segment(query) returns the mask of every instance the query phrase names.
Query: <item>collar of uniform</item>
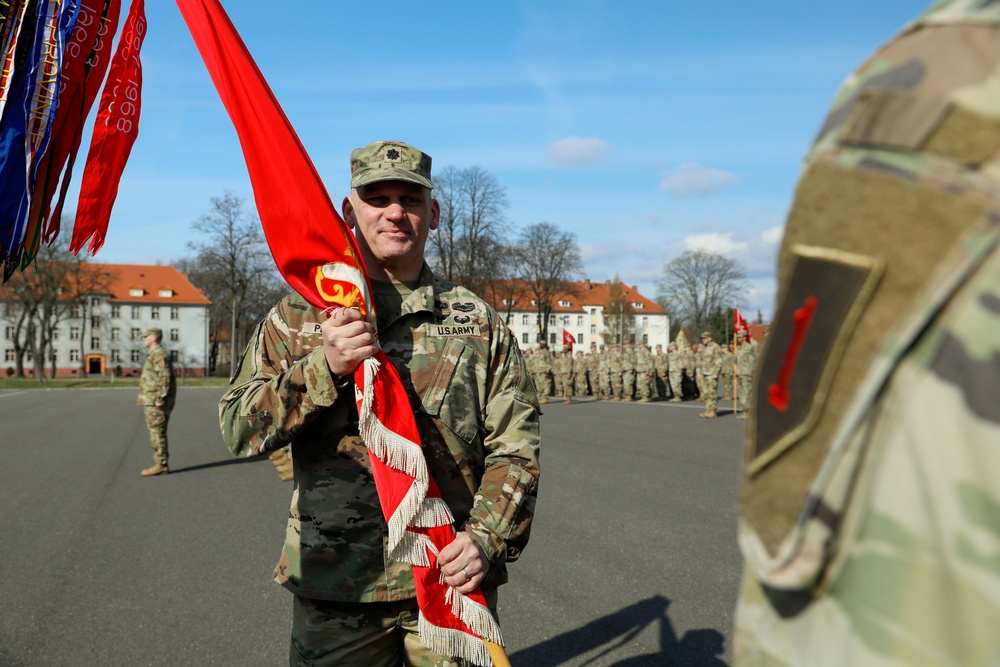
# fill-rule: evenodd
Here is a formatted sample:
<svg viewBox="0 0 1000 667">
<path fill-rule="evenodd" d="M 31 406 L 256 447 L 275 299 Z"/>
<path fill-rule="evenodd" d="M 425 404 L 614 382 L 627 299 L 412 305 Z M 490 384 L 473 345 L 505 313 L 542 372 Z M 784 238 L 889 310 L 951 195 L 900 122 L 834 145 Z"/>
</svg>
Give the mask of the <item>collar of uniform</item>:
<svg viewBox="0 0 1000 667">
<path fill-rule="evenodd" d="M 435 291 L 436 279 L 426 261 L 422 267 L 417 286 L 401 305 L 402 315 L 424 311 L 439 314 L 435 301 Z"/>
</svg>

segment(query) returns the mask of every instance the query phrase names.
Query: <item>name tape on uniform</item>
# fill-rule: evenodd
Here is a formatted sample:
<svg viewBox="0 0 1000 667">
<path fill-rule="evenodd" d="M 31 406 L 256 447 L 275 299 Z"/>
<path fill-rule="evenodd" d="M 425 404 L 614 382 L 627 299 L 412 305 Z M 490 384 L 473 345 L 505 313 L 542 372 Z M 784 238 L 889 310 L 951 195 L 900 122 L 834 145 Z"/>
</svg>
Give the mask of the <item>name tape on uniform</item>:
<svg viewBox="0 0 1000 667">
<path fill-rule="evenodd" d="M 432 325 L 430 328 L 430 335 L 435 336 L 480 336 L 480 325 Z"/>
</svg>

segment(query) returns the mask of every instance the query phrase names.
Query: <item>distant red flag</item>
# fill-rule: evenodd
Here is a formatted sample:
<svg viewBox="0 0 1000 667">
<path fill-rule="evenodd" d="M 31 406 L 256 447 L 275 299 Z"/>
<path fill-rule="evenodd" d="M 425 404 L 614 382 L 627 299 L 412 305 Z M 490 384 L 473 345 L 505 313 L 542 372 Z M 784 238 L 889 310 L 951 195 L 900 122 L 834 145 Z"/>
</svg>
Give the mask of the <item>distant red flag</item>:
<svg viewBox="0 0 1000 667">
<path fill-rule="evenodd" d="M 302 297 L 320 309 L 357 306 L 371 323 L 376 323 L 370 285 L 355 238 L 337 212 L 309 156 L 218 0 L 176 0 L 240 139 L 264 233 L 280 273 Z M 390 558 L 412 565 L 420 613 L 419 634 L 426 645 L 441 653 L 464 658 L 484 666 L 490 665 L 489 643 L 500 645 L 503 639 L 479 589 L 465 597 L 444 583 L 436 563 L 436 553 L 455 538 L 452 516 L 426 466 L 415 421 L 401 378 L 382 349 L 355 371 L 356 397 L 360 424 L 384 516 L 388 525 Z"/>
<path fill-rule="evenodd" d="M 572 348 L 576 341 L 575 339 L 569 331 L 563 328 L 563 346 L 567 347 Z"/>
<path fill-rule="evenodd" d="M 751 335 L 749 326 L 743 317 L 739 313 L 738 309 L 734 309 L 734 326 L 735 340 L 740 341 L 745 337 L 749 339 Z"/>
<path fill-rule="evenodd" d="M 90 238 L 89 253 L 95 254 L 103 244 L 113 205 L 116 198 L 121 177 L 133 145 L 137 137 L 141 104 L 142 75 L 140 53 L 147 26 L 144 9 L 144 0 L 133 0 L 130 8 L 101 99 L 82 182 L 78 209 L 70 246 L 73 252 L 78 252 Z"/>
</svg>

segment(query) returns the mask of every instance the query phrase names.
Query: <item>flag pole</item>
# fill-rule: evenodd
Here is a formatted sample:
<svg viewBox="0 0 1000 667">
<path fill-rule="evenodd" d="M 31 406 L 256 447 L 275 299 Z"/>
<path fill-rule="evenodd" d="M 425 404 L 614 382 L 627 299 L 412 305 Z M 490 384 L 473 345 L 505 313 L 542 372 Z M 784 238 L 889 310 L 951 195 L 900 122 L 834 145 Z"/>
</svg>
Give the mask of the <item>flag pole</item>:
<svg viewBox="0 0 1000 667">
<path fill-rule="evenodd" d="M 512 667 L 512 666 L 506 653 L 503 646 L 487 640 L 484 640 L 489 653 L 490 657 L 494 664 L 494 667 Z"/>
</svg>

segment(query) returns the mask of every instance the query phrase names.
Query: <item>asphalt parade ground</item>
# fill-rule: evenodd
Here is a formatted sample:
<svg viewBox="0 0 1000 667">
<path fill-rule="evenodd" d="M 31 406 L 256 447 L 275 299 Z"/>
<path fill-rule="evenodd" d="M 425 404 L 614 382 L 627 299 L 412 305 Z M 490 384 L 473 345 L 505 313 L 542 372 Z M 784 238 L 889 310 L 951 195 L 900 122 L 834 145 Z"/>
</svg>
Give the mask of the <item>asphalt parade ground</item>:
<svg viewBox="0 0 1000 667">
<path fill-rule="evenodd" d="M 152 462 L 145 425 L 134 388 L 0 392 L 0 667 L 123 665 L 286 665 L 291 595 L 270 580 L 282 544 L 292 483 L 280 482 L 269 460 L 233 460 L 219 437 L 217 402 L 224 389 L 181 387 L 169 428 L 171 475 L 140 479 L 138 471 Z M 714 666 L 731 664 L 731 629 L 741 565 L 736 540 L 736 494 L 744 424 L 722 403 L 718 420 L 699 420 L 703 404 L 588 402 L 544 405 L 540 494 L 530 543 L 521 559 L 509 567 L 511 583 L 501 589 L 499 614 L 512 664 L 517 667 L 582 666 Z"/>
</svg>

